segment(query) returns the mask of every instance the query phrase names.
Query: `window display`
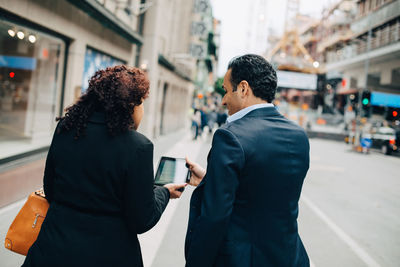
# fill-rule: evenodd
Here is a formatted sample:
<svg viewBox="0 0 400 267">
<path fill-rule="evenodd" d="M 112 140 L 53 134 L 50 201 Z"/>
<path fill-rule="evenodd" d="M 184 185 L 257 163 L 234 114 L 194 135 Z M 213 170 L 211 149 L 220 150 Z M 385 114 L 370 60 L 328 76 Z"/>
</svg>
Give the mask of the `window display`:
<svg viewBox="0 0 400 267">
<path fill-rule="evenodd" d="M 0 19 L 0 159 L 2 159 L 49 145 L 55 125 L 55 118 L 58 114 L 62 82 L 62 76 L 64 63 L 65 43 L 62 39 Z"/>
</svg>

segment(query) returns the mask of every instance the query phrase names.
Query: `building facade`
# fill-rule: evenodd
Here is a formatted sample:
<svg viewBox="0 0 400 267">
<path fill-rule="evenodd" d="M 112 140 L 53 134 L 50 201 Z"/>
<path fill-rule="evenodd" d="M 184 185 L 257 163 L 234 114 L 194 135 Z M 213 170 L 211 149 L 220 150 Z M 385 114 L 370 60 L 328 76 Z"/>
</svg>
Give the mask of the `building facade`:
<svg viewBox="0 0 400 267">
<path fill-rule="evenodd" d="M 398 80 L 400 69 L 400 0 L 366 0 L 357 2 L 358 11 L 356 17 L 350 24 L 351 37 L 339 43 L 335 50 L 330 50 L 326 52 L 326 72 L 334 70 L 343 73 L 343 77 L 347 82 L 343 85 L 344 89 L 362 89 L 370 91 L 377 91 L 400 94 L 400 85 Z"/>
<path fill-rule="evenodd" d="M 8 1 L 0 0 L 0 207 L 22 198 L 42 184 L 44 161 L 56 123 L 55 118 L 63 115 L 63 110 L 75 102 L 78 97 L 87 90 L 89 78 L 99 69 L 118 64 L 137 66 L 147 71 L 150 81 L 150 96 L 145 102 L 145 115 L 139 130 L 151 139 L 186 127 L 194 89 L 193 81 L 196 74 L 196 60 L 190 53 L 192 16 L 194 8 L 194 0 L 156 0 L 152 1 L 136 0 L 64 0 L 55 1 L 35 0 L 20 0 Z"/>
<path fill-rule="evenodd" d="M 152 138 L 160 135 L 170 133 L 182 128 L 188 124 L 187 114 L 189 109 L 194 89 L 193 82 L 195 63 L 189 53 L 190 45 L 190 38 L 191 16 L 193 8 L 193 1 L 177 0 L 173 0 L 163 1 L 160 0 L 156 1 L 152 1 L 153 5 L 145 14 L 144 27 L 143 31 L 144 43 L 141 53 L 141 57 L 140 66 L 148 71 L 150 82 L 150 96 L 145 105 L 145 116 L 139 129 Z"/>
<path fill-rule="evenodd" d="M 400 0 L 340 0 L 324 11 L 321 19 L 317 24 L 313 24 L 302 34 L 302 40 L 305 46 L 312 56 L 321 63 L 321 72 L 325 77 L 324 98 L 329 100 L 325 104 L 331 106 L 330 110 L 337 111 L 345 115 L 346 111 L 361 111 L 360 115 L 368 117 L 376 113 L 387 120 L 393 106 L 386 106 L 385 103 L 365 101 L 362 107 L 361 100 L 376 93 L 383 94 L 388 98 L 400 94 L 400 84 L 398 79 L 400 72 Z"/>
</svg>

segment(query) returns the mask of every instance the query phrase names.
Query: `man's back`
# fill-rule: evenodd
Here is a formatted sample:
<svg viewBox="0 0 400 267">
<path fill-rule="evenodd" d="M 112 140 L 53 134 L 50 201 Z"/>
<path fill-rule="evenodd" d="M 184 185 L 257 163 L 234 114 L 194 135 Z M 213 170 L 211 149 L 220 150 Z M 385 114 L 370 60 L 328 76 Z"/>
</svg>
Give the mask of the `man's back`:
<svg viewBox="0 0 400 267">
<path fill-rule="evenodd" d="M 239 184 L 227 234 L 225 240 L 240 240 L 244 233 L 252 244 L 253 266 L 288 266 L 295 261 L 301 262 L 306 260 L 307 256 L 299 238 L 297 228 L 298 202 L 303 182 L 309 166 L 309 146 L 307 137 L 302 129 L 282 116 L 272 108 L 265 108 L 253 111 L 243 118 L 232 123 L 226 125 L 226 129 L 234 134 L 238 139 L 244 151 L 245 157 L 245 163 L 239 179 Z"/>
<path fill-rule="evenodd" d="M 196 164 L 189 164 L 192 174 L 193 181 L 201 180 L 192 196 L 185 247 L 186 267 L 192 267 L 273 267 L 293 266 L 300 267 L 309 266 L 308 256 L 300 239 L 297 227 L 298 203 L 304 178 L 309 167 L 309 145 L 307 136 L 302 129 L 279 114 L 272 104 L 277 89 L 277 75 L 272 65 L 259 55 L 249 54 L 233 58 L 229 63 L 222 86 L 225 93 L 220 103 L 228 108 L 228 124 L 215 132 L 207 162 L 207 172 Z"/>
<path fill-rule="evenodd" d="M 209 162 L 212 166 L 207 168 L 207 175 L 203 183 L 195 192 L 192 199 L 192 208 L 198 202 L 202 203 L 201 212 L 191 211 L 187 243 L 191 243 L 190 229 L 193 225 L 199 228 L 196 224 L 204 225 L 203 235 L 212 234 L 218 235 L 217 231 L 223 232 L 220 240 L 214 240 L 219 245 L 215 255 L 211 252 L 213 266 L 309 266 L 308 258 L 297 231 L 298 202 L 303 182 L 309 166 L 309 145 L 307 137 L 302 129 L 282 116 L 272 107 L 255 109 L 239 120 L 227 124 L 218 131 L 225 133 L 225 137 L 221 138 L 218 144 L 214 143 L 209 156 Z M 224 173 L 225 169 L 211 170 L 215 161 L 220 161 L 218 164 L 232 167 L 238 173 L 238 177 L 232 177 L 233 182 L 228 178 L 220 178 L 229 174 Z M 235 188 L 232 195 L 218 200 L 219 195 L 229 194 L 229 192 L 217 192 L 213 189 L 215 180 L 219 180 L 218 187 L 231 186 Z M 231 208 L 220 208 L 215 204 L 219 202 L 232 202 Z M 236 146 L 236 153 L 233 149 L 231 155 L 223 155 L 225 147 Z M 223 226 L 218 230 L 218 212 Z M 203 257 L 208 257 L 206 246 Z M 207 220 L 215 220 L 212 224 L 207 224 Z M 188 266 L 202 266 L 195 263 Z M 217 131 L 215 139 L 221 135 Z M 211 225 L 216 229 L 209 230 Z M 214 213 L 212 209 L 220 209 Z M 214 245 L 209 244 L 210 250 Z M 191 251 L 186 251 L 189 256 Z"/>
</svg>

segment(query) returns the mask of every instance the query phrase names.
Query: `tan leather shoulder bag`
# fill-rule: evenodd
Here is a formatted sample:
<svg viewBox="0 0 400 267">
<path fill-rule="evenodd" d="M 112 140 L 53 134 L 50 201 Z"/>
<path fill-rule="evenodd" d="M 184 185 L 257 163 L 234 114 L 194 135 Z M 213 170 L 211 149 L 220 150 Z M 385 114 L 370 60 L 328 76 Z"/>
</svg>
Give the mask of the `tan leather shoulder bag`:
<svg viewBox="0 0 400 267">
<path fill-rule="evenodd" d="M 43 188 L 30 194 L 26 202 L 17 215 L 11 225 L 7 233 L 5 240 L 5 248 L 6 248 L 12 251 L 23 255 L 27 255 L 29 249 L 36 240 L 40 231 L 43 222 L 49 208 L 49 204 L 44 195 Z"/>
</svg>

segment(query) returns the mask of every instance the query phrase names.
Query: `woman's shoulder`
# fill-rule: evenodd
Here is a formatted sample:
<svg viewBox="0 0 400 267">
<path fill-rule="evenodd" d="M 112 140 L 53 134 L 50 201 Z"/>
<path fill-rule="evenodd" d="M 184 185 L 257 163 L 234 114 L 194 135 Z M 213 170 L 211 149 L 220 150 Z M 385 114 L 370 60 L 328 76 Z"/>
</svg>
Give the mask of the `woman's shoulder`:
<svg viewBox="0 0 400 267">
<path fill-rule="evenodd" d="M 129 129 L 128 134 L 129 139 L 137 145 L 142 146 L 153 145 L 152 141 L 150 140 L 144 135 L 140 133 L 135 130 L 130 130 Z"/>
</svg>

